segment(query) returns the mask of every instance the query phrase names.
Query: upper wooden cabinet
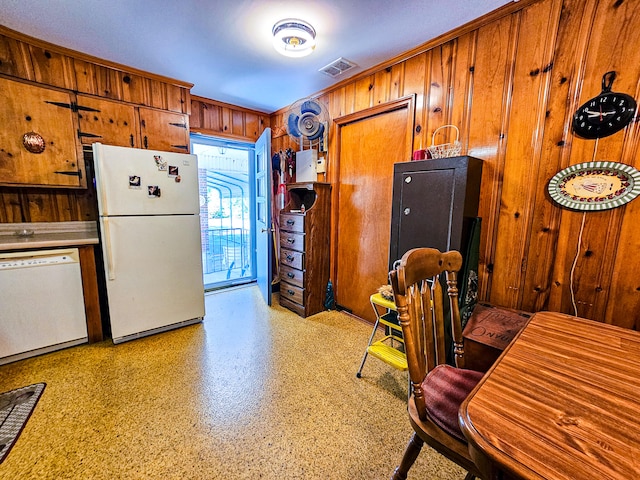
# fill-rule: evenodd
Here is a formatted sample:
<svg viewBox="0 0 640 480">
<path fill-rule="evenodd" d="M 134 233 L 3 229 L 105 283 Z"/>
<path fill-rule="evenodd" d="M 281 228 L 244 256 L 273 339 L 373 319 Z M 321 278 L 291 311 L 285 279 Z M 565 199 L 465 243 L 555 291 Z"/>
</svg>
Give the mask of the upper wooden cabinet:
<svg viewBox="0 0 640 480">
<path fill-rule="evenodd" d="M 75 113 L 71 110 L 72 100 L 69 93 L 0 78 L 0 119 L 2 126 L 0 130 L 0 185 L 17 185 L 86 188 L 85 167 L 80 143 L 76 134 L 76 122 Z"/>
<path fill-rule="evenodd" d="M 80 128 L 78 134 L 83 144 L 90 144 L 98 141 L 102 143 L 111 145 L 185 153 L 189 153 L 189 132 L 187 115 L 142 107 L 137 107 L 127 104 L 94 97 L 89 97 L 78 95 L 77 104 Z"/>
<path fill-rule="evenodd" d="M 79 129 L 78 134 L 82 143 L 87 144 L 98 142 L 111 145 L 129 147 L 140 147 L 141 145 L 135 107 L 124 103 L 97 98 L 77 95 L 77 106 L 79 121 Z"/>
<path fill-rule="evenodd" d="M 189 153 L 189 124 L 187 115 L 183 114 L 140 107 L 139 110 L 141 133 L 142 148 L 183 153 Z"/>
</svg>

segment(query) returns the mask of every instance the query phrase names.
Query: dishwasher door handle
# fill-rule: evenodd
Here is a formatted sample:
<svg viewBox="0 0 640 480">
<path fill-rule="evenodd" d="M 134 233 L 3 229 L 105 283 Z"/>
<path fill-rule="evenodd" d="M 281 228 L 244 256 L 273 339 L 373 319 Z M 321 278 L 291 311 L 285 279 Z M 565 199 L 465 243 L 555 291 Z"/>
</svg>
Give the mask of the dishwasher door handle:
<svg viewBox="0 0 640 480">
<path fill-rule="evenodd" d="M 116 277 L 115 272 L 115 265 L 113 252 L 110 231 L 110 224 L 108 218 L 103 218 L 104 238 L 105 243 L 104 248 L 106 260 L 106 264 L 107 276 L 108 280 L 115 280 Z"/>
</svg>

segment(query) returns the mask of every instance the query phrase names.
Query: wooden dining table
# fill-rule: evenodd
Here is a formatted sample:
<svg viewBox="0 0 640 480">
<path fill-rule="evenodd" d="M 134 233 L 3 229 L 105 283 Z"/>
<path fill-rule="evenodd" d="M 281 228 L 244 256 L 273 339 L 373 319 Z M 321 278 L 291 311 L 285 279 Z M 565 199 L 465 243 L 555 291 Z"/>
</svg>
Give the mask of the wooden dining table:
<svg viewBox="0 0 640 480">
<path fill-rule="evenodd" d="M 640 478 L 640 332 L 560 313 L 540 312 L 534 315 L 459 408 L 459 421 L 472 457 L 486 480 L 499 479 L 597 480 L 610 479 L 628 480 Z"/>
</svg>

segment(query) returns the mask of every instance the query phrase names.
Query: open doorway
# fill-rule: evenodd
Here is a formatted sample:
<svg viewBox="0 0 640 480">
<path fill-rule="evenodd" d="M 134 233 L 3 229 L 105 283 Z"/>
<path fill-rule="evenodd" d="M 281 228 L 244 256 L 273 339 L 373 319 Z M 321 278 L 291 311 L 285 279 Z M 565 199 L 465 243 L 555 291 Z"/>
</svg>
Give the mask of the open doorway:
<svg viewBox="0 0 640 480">
<path fill-rule="evenodd" d="M 255 157 L 254 144 L 229 141 L 198 134 L 191 134 L 191 152 L 198 157 L 200 193 L 200 204 L 202 252 L 205 290 L 212 290 L 256 281 L 255 254 L 255 224 L 253 176 Z"/>
</svg>

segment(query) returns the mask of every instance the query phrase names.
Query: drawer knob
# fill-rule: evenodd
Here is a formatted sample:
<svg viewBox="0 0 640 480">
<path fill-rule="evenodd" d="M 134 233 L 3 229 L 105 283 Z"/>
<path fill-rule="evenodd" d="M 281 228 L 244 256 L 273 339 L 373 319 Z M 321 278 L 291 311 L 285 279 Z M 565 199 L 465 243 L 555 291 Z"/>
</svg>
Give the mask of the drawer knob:
<svg viewBox="0 0 640 480">
<path fill-rule="evenodd" d="M 296 276 L 292 273 L 288 272 L 287 275 L 287 276 L 292 279 Z"/>
<path fill-rule="evenodd" d="M 288 236 L 287 241 L 289 244 L 293 244 L 295 241 L 295 239 L 290 237 L 289 238 Z"/>
<path fill-rule="evenodd" d="M 288 291 L 287 289 L 287 293 L 290 295 L 294 295 L 295 293 L 294 291 L 289 289 Z"/>
<path fill-rule="evenodd" d="M 295 221 L 291 219 L 288 219 L 286 222 L 287 225 L 291 226 L 295 224 Z"/>
<path fill-rule="evenodd" d="M 294 259 L 294 257 L 292 255 L 288 254 L 286 258 L 287 258 L 288 261 L 293 261 Z"/>
</svg>

